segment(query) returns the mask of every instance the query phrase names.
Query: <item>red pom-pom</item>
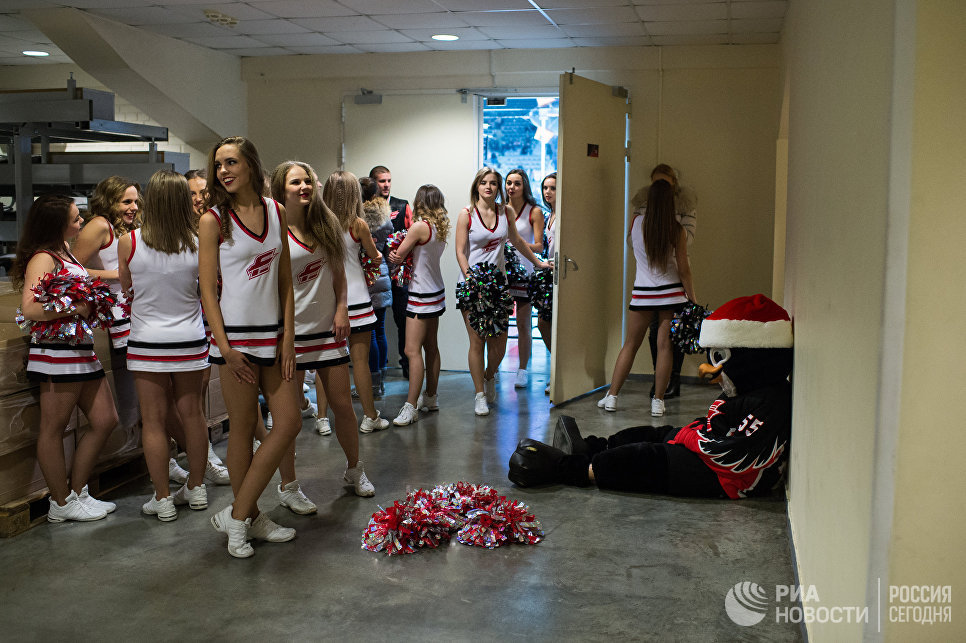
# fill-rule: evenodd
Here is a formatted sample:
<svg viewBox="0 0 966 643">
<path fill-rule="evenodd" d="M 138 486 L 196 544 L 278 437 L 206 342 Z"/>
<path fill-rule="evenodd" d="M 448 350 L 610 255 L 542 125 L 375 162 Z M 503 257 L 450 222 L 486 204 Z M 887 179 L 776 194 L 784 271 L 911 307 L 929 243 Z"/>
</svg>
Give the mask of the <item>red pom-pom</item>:
<svg viewBox="0 0 966 643">
<path fill-rule="evenodd" d="M 408 285 L 412 278 L 413 274 L 413 254 L 409 253 L 404 260 L 402 264 L 390 264 L 390 277 L 393 283 L 400 287 L 404 287 Z M 407 230 L 403 230 L 390 235 L 387 240 L 387 253 L 395 252 L 399 248 L 406 236 Z"/>
<path fill-rule="evenodd" d="M 42 305 L 44 310 L 60 313 L 71 313 L 77 310 L 78 305 L 86 303 L 91 311 L 89 317 L 83 318 L 76 314 L 45 321 L 26 320 L 21 310 L 17 312 L 16 320 L 21 329 L 30 334 L 35 343 L 46 341 L 64 342 L 74 345 L 92 340 L 94 328 L 109 328 L 114 322 L 112 307 L 118 304 L 116 296 L 110 290 L 109 286 L 98 278 L 73 274 L 64 268 L 54 274 L 48 273 L 31 290 L 34 294 L 34 300 Z"/>
</svg>

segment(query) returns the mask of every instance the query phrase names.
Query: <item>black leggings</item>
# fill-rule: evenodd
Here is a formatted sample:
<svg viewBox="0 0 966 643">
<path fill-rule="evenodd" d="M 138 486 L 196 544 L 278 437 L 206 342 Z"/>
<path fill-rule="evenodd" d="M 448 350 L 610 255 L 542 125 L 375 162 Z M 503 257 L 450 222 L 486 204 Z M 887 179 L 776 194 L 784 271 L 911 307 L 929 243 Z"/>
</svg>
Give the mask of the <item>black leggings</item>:
<svg viewBox="0 0 966 643">
<path fill-rule="evenodd" d="M 641 493 L 656 493 L 692 497 L 723 498 L 725 494 L 718 481 L 717 475 L 694 453 L 682 445 L 665 443 L 676 435 L 679 429 L 669 425 L 658 427 L 642 426 L 625 429 L 608 438 L 608 448 L 592 457 L 592 466 L 598 488 Z"/>
</svg>

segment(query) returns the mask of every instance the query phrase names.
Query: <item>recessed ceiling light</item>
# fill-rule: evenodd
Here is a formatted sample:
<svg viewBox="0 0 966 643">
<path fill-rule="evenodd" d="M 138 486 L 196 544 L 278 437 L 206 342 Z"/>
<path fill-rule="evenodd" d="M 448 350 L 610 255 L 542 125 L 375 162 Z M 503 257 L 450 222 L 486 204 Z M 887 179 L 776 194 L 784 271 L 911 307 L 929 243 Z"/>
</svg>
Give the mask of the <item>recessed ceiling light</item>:
<svg viewBox="0 0 966 643">
<path fill-rule="evenodd" d="M 21 53 L 26 56 L 39 57 L 45 57 L 50 55 L 49 52 L 37 50 L 25 50 Z"/>
<path fill-rule="evenodd" d="M 459 39 L 459 37 L 455 35 L 447 34 L 438 34 L 432 36 L 432 39 L 440 41 L 455 41 Z"/>
</svg>

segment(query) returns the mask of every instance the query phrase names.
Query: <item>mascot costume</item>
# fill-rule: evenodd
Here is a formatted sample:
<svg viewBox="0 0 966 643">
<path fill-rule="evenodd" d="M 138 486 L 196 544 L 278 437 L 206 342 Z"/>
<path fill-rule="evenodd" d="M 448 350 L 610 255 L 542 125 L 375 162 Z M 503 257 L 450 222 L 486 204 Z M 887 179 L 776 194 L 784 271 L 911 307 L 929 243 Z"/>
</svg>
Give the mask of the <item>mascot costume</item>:
<svg viewBox="0 0 966 643">
<path fill-rule="evenodd" d="M 681 428 L 642 426 L 625 429 L 607 438 L 581 436 L 574 417 L 561 416 L 556 426 L 552 446 L 528 438 L 521 441 L 509 462 L 509 480 L 522 487 L 558 483 L 580 486 L 595 484 L 602 489 L 684 496 L 738 499 L 769 494 L 783 476 L 789 446 L 791 415 L 791 386 L 788 379 L 792 367 L 793 343 L 792 325 L 786 310 L 761 294 L 728 301 L 703 321 L 700 332 L 700 346 L 707 350 L 712 367 L 720 372 L 722 395 L 712 403 L 706 415 Z"/>
</svg>

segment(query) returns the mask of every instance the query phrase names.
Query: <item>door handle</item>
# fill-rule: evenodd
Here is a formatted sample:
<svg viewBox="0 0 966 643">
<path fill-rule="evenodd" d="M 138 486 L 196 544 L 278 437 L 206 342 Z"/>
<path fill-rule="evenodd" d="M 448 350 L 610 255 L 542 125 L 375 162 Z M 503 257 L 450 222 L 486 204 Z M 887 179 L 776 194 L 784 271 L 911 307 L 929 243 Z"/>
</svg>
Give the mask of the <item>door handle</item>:
<svg viewBox="0 0 966 643">
<path fill-rule="evenodd" d="M 554 285 L 559 284 L 559 280 L 566 277 L 568 263 L 572 265 L 572 270 L 579 271 L 579 267 L 576 261 L 568 256 L 564 256 L 562 262 L 560 252 L 555 252 L 553 259 L 553 277 Z"/>
</svg>

